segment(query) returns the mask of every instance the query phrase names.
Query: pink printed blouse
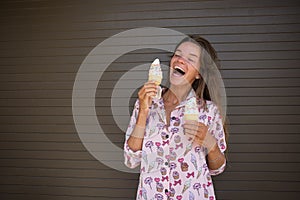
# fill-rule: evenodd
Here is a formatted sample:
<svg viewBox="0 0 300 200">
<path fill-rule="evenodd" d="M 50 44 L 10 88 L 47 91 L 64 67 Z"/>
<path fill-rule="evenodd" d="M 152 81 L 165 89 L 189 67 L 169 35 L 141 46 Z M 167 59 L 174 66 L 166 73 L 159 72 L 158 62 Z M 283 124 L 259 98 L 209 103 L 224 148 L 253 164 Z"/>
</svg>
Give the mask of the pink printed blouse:
<svg viewBox="0 0 300 200">
<path fill-rule="evenodd" d="M 167 125 L 163 99 L 153 100 L 146 123 L 146 128 L 143 143 L 142 150 L 134 152 L 127 146 L 127 141 L 135 126 L 138 114 L 139 106 L 138 99 L 136 102 L 134 108 L 126 134 L 126 140 L 124 146 L 125 165 L 130 168 L 134 168 L 140 165 L 140 176 L 136 199 L 141 200 L 182 200 L 216 200 L 211 175 L 216 175 L 221 173 L 225 170 L 226 161 L 218 170 L 209 170 L 206 160 L 207 149 L 193 142 L 189 137 L 185 135 L 183 129 L 185 104 L 189 98 L 194 97 L 195 93 L 191 91 L 186 100 L 181 103 L 171 112 L 169 128 Z M 208 130 L 217 140 L 218 146 L 223 154 L 226 149 L 226 144 L 221 117 L 216 105 L 211 101 L 207 101 L 205 109 L 200 107 L 201 103 L 201 99 L 197 99 L 199 110 L 199 116 L 198 121 L 203 123 L 209 127 Z"/>
</svg>

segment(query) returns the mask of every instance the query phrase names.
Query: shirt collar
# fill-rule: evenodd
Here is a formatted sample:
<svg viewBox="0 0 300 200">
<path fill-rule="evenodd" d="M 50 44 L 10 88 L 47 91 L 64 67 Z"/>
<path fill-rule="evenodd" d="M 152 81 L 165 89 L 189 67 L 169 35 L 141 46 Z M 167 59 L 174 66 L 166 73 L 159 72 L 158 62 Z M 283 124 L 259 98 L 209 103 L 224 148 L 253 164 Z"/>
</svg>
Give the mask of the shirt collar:
<svg viewBox="0 0 300 200">
<path fill-rule="evenodd" d="M 196 97 L 196 94 L 194 90 L 192 89 L 191 89 L 187 96 L 185 100 L 181 102 L 178 106 L 175 107 L 178 108 L 179 108 L 186 105 L 187 101 L 192 98 Z"/>
</svg>

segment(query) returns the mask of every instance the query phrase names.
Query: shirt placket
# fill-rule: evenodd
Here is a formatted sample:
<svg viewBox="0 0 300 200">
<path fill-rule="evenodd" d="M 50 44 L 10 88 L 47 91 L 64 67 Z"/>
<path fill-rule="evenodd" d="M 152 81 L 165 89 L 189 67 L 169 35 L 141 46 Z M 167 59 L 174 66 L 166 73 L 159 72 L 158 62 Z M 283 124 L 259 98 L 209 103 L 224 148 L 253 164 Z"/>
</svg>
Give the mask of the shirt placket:
<svg viewBox="0 0 300 200">
<path fill-rule="evenodd" d="M 170 134 L 166 126 L 165 131 L 166 135 L 164 137 L 162 141 L 162 145 L 163 143 L 165 153 L 164 158 L 164 163 L 166 170 L 166 176 L 162 175 L 162 177 L 161 179 L 164 186 L 164 191 L 163 189 L 164 194 L 166 197 L 166 199 L 170 199 L 168 197 L 169 190 L 170 172 L 170 162 L 169 153 L 170 149 L 169 146 L 170 138 Z"/>
<path fill-rule="evenodd" d="M 175 147 L 174 137 L 174 133 L 172 131 L 173 128 L 175 128 L 173 121 L 171 119 L 178 118 L 179 114 L 180 114 L 178 109 L 176 109 L 172 111 L 170 115 L 170 126 L 168 127 L 167 128 L 167 132 L 169 136 L 168 151 L 167 162 L 169 163 L 168 168 L 168 174 L 169 178 L 167 190 L 166 188 L 165 193 L 167 197 L 167 199 L 173 198 L 172 196 L 175 194 L 171 194 L 172 190 L 171 191 L 172 185 L 172 184 L 174 181 L 172 176 L 172 172 L 179 166 L 174 167 L 173 163 L 176 163 L 178 166 L 178 164 L 176 161 L 177 158 L 174 160 L 169 159 L 171 158 L 172 151 L 174 151 Z"/>
</svg>

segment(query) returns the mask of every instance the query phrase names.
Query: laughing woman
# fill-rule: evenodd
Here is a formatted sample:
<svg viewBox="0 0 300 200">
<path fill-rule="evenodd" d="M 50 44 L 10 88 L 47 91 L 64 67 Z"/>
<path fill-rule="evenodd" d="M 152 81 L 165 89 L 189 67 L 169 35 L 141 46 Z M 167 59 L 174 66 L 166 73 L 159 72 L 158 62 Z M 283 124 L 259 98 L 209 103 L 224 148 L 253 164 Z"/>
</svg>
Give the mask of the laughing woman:
<svg viewBox="0 0 300 200">
<path fill-rule="evenodd" d="M 218 65 L 218 59 L 215 51 L 208 41 L 198 36 L 185 38 L 178 44 L 170 61 L 169 76 L 169 88 L 164 88 L 160 99 L 153 98 L 158 91 L 155 83 L 148 82 L 140 89 L 126 134 L 126 138 L 124 146 L 125 164 L 132 169 L 141 165 L 139 182 L 136 199 L 149 199 L 165 200 L 169 199 L 180 200 L 199 200 L 203 199 L 216 200 L 215 193 L 211 176 L 220 174 L 224 171 L 226 163 L 224 153 L 226 149 L 226 134 L 222 112 L 218 82 L 212 66 Z M 190 120 L 186 118 L 188 106 L 193 98 L 196 102 L 197 114 L 196 120 Z"/>
</svg>

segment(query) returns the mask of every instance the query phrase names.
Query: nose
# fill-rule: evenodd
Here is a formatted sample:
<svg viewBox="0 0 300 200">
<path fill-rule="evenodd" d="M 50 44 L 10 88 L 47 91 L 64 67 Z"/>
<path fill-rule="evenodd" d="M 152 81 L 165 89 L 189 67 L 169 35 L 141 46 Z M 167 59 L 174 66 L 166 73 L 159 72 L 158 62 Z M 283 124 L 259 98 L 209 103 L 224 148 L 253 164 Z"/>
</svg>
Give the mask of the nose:
<svg viewBox="0 0 300 200">
<path fill-rule="evenodd" d="M 177 61 L 182 64 L 185 64 L 186 62 L 186 61 L 183 57 L 179 57 Z"/>
</svg>

